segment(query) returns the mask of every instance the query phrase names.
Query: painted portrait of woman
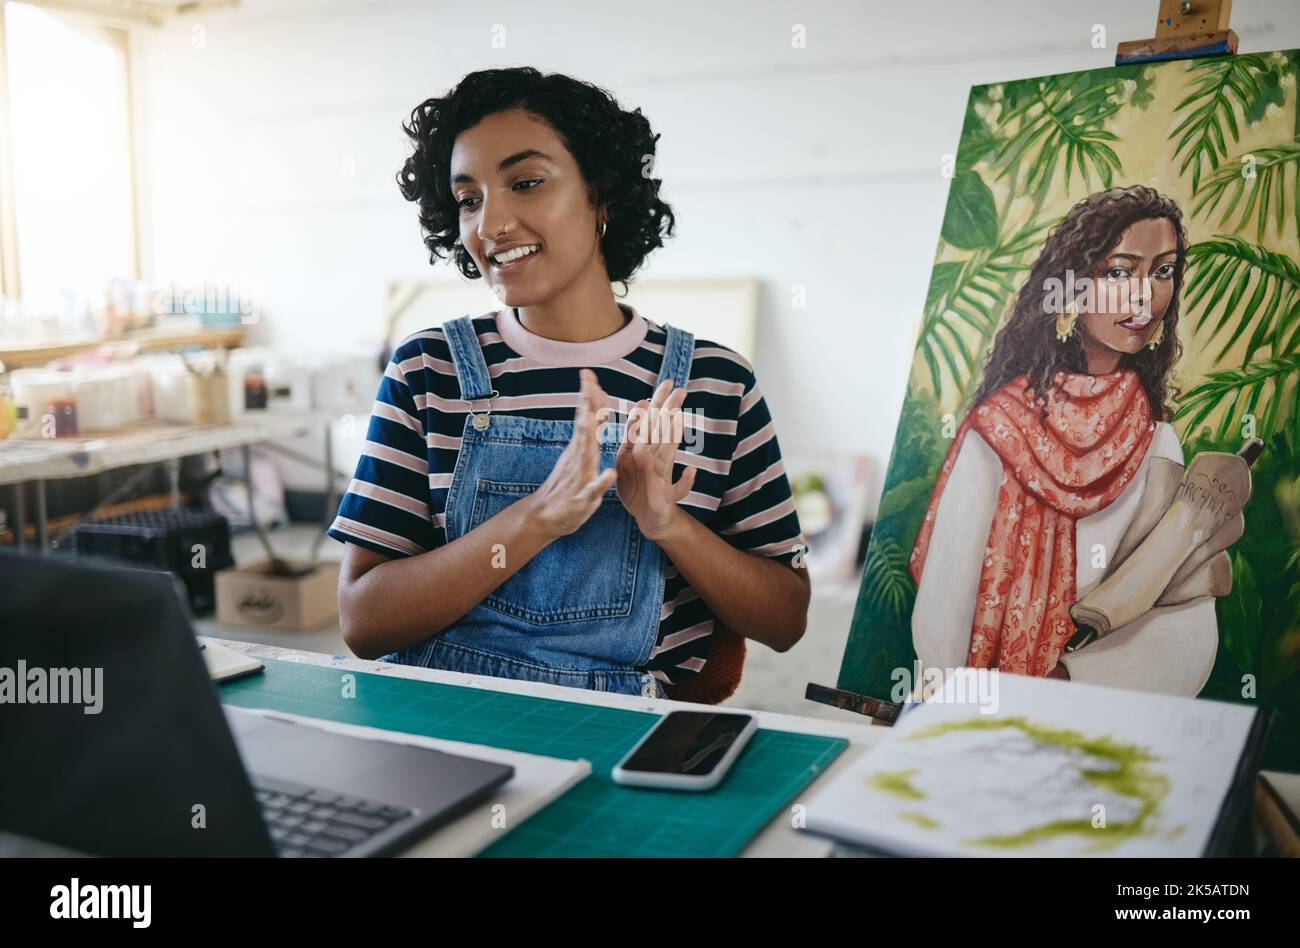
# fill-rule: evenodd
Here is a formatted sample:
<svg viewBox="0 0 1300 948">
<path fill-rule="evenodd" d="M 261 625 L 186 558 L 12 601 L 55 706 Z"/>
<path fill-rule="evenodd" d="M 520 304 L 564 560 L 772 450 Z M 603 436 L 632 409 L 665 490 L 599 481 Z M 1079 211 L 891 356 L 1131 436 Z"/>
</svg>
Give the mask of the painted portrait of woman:
<svg viewBox="0 0 1300 948">
<path fill-rule="evenodd" d="M 1084 649 L 1063 651 L 1075 630 L 1069 611 L 1081 591 L 1098 580 L 1140 507 L 1152 458 L 1184 462 L 1178 437 L 1169 423 L 1177 390 L 1171 374 L 1181 354 L 1177 333 L 1187 245 L 1179 206 L 1150 187 L 1134 186 L 1097 192 L 1076 204 L 1048 236 L 998 333 L 943 463 L 908 563 L 918 588 L 911 622 L 915 652 L 925 666 L 970 666 L 1188 696 L 1198 694 L 1210 675 L 1218 643 L 1214 598 L 1204 596 L 1175 606 L 1157 606 Z"/>
</svg>

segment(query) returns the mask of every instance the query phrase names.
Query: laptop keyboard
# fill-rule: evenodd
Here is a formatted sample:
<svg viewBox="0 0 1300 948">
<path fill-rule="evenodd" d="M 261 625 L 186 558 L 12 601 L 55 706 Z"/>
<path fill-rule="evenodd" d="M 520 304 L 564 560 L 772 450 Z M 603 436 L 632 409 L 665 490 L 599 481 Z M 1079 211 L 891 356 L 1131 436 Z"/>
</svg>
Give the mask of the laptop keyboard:
<svg viewBox="0 0 1300 948">
<path fill-rule="evenodd" d="M 416 813 L 413 809 L 396 807 L 354 796 L 347 796 L 281 780 L 272 780 L 253 776 L 253 788 L 274 844 L 281 857 L 332 857 L 344 855 L 400 821 Z"/>
</svg>

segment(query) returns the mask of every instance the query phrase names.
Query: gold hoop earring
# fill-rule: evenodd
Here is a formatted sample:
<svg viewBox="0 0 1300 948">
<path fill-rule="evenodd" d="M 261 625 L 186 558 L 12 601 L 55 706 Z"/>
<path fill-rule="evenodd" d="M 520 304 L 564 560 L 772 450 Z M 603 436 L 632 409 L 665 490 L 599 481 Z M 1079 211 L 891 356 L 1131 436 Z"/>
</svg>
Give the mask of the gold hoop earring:
<svg viewBox="0 0 1300 948">
<path fill-rule="evenodd" d="M 1165 323 L 1162 319 L 1158 326 L 1156 331 L 1147 344 L 1147 348 L 1154 350 L 1161 344 L 1164 336 Z"/>
<path fill-rule="evenodd" d="M 1059 341 L 1063 344 L 1067 342 L 1074 330 L 1077 320 L 1077 313 L 1071 305 L 1065 312 L 1057 315 L 1056 320 L 1056 334 Z"/>
<path fill-rule="evenodd" d="M 598 236 L 603 239 L 606 233 L 607 229 L 607 221 L 602 220 L 598 228 Z"/>
</svg>

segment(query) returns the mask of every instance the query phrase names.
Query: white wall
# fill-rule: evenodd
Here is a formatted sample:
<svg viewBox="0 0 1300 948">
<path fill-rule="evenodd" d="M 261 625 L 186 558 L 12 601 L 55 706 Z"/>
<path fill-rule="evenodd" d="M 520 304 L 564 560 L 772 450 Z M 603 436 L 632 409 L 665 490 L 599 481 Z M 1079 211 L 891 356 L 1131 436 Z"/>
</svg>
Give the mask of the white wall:
<svg viewBox="0 0 1300 948">
<path fill-rule="evenodd" d="M 656 170 L 678 217 L 679 235 L 649 260 L 646 276 L 753 275 L 764 281 L 756 367 L 787 453 L 827 444 L 870 453 L 882 469 L 888 458 L 947 193 L 942 157 L 955 149 L 969 85 L 1112 64 L 1115 42 L 1153 35 L 1156 0 L 994 0 L 907 4 L 821 0 L 790 2 L 493 3 L 244 0 L 239 10 L 181 16 L 164 30 L 133 35 L 148 276 L 158 279 L 222 278 L 257 288 L 265 319 L 256 334 L 271 344 L 310 349 L 376 346 L 384 282 L 431 275 L 413 207 L 401 199 L 393 179 L 408 147 L 399 124 L 420 100 L 441 93 L 474 68 L 527 64 L 597 82 L 629 108 L 639 106 L 662 135 Z M 1300 46 L 1300 7 L 1292 0 L 1241 0 L 1233 21 L 1244 52 Z M 791 48 L 792 25 L 806 27 L 807 48 Z M 1106 27 L 1108 48 L 1092 48 L 1094 24 Z M 806 286 L 807 308 L 790 305 L 795 284 Z M 496 24 L 505 26 L 505 49 L 491 46 Z"/>
</svg>

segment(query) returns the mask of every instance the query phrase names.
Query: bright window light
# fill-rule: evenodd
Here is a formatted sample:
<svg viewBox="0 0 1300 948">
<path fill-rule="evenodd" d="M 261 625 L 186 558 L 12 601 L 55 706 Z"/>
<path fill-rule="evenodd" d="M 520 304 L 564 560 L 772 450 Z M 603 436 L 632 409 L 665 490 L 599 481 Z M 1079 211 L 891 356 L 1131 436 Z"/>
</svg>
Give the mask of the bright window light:
<svg viewBox="0 0 1300 948">
<path fill-rule="evenodd" d="M 27 312 L 64 311 L 67 290 L 98 304 L 111 277 L 135 277 L 127 67 L 124 32 L 58 16 L 25 4 L 3 3 L 10 103 L 11 140 L 21 295 Z"/>
</svg>

